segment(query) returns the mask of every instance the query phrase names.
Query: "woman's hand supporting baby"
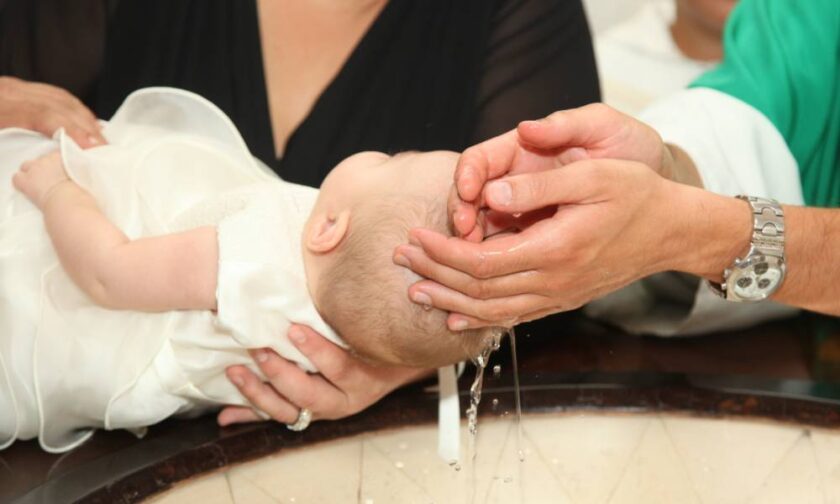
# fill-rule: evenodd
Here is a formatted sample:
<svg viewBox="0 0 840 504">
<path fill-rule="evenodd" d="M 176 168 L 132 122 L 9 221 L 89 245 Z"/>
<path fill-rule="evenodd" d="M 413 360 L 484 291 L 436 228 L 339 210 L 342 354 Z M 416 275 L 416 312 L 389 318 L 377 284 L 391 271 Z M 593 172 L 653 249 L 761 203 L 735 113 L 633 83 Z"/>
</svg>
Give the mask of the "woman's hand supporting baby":
<svg viewBox="0 0 840 504">
<path fill-rule="evenodd" d="M 227 376 L 239 390 L 255 407 L 280 423 L 290 424 L 296 421 L 300 408 L 311 410 L 314 420 L 337 419 L 358 413 L 397 388 L 431 374 L 432 370 L 411 368 L 373 366 L 364 362 L 332 343 L 309 327 L 295 325 L 290 328 L 288 338 L 312 363 L 321 374 L 310 374 L 266 348 L 250 352 L 268 380 L 267 384 L 244 366 L 234 366 L 228 369 Z M 219 424 L 223 426 L 238 423 L 258 421 L 266 419 L 251 408 L 232 406 L 223 410 L 218 417 Z"/>
<path fill-rule="evenodd" d="M 0 76 L 0 128 L 17 127 L 36 131 L 50 137 L 60 128 L 64 128 L 68 135 L 79 145 L 84 148 L 94 147 L 106 143 L 95 115 L 77 98 L 70 93 L 58 87 L 41 83 L 30 82 L 7 76 Z"/>
</svg>

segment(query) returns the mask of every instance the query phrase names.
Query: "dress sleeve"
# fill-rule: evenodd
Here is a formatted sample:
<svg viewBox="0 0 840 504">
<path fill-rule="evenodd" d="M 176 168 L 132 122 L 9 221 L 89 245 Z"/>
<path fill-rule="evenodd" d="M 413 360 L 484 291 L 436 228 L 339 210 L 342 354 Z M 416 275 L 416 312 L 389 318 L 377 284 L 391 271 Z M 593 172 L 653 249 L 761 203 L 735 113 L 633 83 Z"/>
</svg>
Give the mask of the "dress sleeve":
<svg viewBox="0 0 840 504">
<path fill-rule="evenodd" d="M 519 121 L 543 117 L 555 111 L 579 106 L 600 100 L 599 86 L 590 34 L 583 6 L 579 0 L 507 0 L 502 2 L 493 19 L 477 100 L 478 108 L 476 127 L 472 140 L 478 142 L 512 129 Z"/>
<path fill-rule="evenodd" d="M 702 76 L 693 86 L 710 88 L 732 96 L 761 112 L 781 134 L 799 166 L 806 203 L 821 206 L 840 206 L 840 172 L 836 169 L 840 155 L 840 52 L 840 3 L 835 0 L 813 0 L 806 2 L 794 0 L 742 0 L 731 16 L 724 35 L 724 61 L 718 68 Z"/>
<path fill-rule="evenodd" d="M 286 359 L 296 362 L 305 370 L 315 372 L 314 366 L 285 336 L 291 323 L 301 323 L 309 326 L 337 345 L 345 346 L 343 342 L 320 316 L 309 294 L 301 250 L 301 233 L 310 206 L 297 208 L 294 189 L 280 189 L 276 187 L 264 187 L 249 193 L 243 191 L 239 210 L 232 213 L 218 224 L 219 262 L 217 292 L 217 324 L 230 332 L 239 345 L 244 348 L 270 347 Z M 312 195 L 316 190 L 309 189 Z"/>
</svg>

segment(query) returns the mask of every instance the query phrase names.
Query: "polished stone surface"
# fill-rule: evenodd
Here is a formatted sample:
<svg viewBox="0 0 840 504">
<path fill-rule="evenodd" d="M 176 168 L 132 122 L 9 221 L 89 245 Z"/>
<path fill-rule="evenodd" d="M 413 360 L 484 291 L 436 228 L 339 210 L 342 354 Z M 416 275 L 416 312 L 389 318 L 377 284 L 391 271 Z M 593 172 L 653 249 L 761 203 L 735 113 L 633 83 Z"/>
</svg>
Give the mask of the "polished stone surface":
<svg viewBox="0 0 840 504">
<path fill-rule="evenodd" d="M 772 418 L 804 433 L 807 426 L 830 428 L 840 426 L 840 333 L 834 324 L 808 317 L 750 330 L 695 338 L 667 340 L 629 336 L 571 314 L 550 322 L 549 330 L 520 331 L 518 338 L 524 410 L 531 413 L 587 414 L 591 419 L 605 412 L 643 412 L 669 419 L 673 413 L 699 415 L 700 419 L 725 416 L 751 421 Z M 124 432 L 97 433 L 93 440 L 71 453 L 58 456 L 42 453 L 34 442 L 18 443 L 0 453 L 0 502 L 134 502 L 166 490 L 190 478 L 216 471 L 204 484 L 211 488 L 224 478 L 226 484 L 208 493 L 219 497 L 223 487 L 231 494 L 258 495 L 247 483 L 234 485 L 218 471 L 235 464 L 270 456 L 280 457 L 298 446 L 309 446 L 299 452 L 318 460 L 316 443 L 369 435 L 378 429 L 400 429 L 410 425 L 428 428 L 436 416 L 436 399 L 426 383 L 399 391 L 360 415 L 335 422 L 317 422 L 301 435 L 271 423 L 219 429 L 211 416 L 189 421 L 169 421 L 153 428 L 145 439 L 139 440 Z M 487 377 L 487 393 L 499 399 L 499 409 L 512 409 L 510 359 L 503 350 L 492 359 L 503 368 L 500 378 Z M 494 414 L 490 400 L 484 400 L 482 412 L 489 426 Z M 830 459 L 832 451 L 821 448 L 824 460 Z M 466 390 L 470 369 L 462 380 L 462 390 Z"/>
<path fill-rule="evenodd" d="M 631 503 L 833 503 L 840 493 L 840 455 L 835 455 L 840 439 L 840 431 L 738 419 L 699 418 L 669 414 L 554 413 L 525 415 L 520 442 L 513 419 L 501 411 L 480 421 L 473 466 L 465 446 L 463 468 L 456 472 L 435 454 L 436 431 L 432 425 L 368 433 L 308 447 L 284 451 L 188 482 L 153 499 L 155 504 L 200 503 L 250 504 L 299 503 L 451 503 L 455 502 L 608 504 Z M 525 458 L 521 462 L 516 454 L 521 448 Z"/>
</svg>

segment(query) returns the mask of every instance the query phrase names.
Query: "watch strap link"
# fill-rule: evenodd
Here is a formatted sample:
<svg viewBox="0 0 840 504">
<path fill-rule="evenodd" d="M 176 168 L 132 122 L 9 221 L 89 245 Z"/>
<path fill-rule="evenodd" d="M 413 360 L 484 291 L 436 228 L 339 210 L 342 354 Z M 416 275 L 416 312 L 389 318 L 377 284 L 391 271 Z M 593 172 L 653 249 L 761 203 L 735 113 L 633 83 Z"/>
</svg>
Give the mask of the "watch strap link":
<svg viewBox="0 0 840 504">
<path fill-rule="evenodd" d="M 750 249 L 746 257 L 759 254 L 775 256 L 784 259 L 785 230 L 783 209 L 779 203 L 773 199 L 742 195 L 737 196 L 737 198 L 745 201 L 750 205 L 753 216 L 753 228 Z M 727 282 L 731 269 L 727 268 L 724 273 L 724 280 L 722 284 L 710 281 L 706 282 L 712 292 L 725 299 L 729 299 Z"/>
<path fill-rule="evenodd" d="M 737 197 L 748 202 L 752 208 L 753 220 L 752 247 L 761 253 L 780 256 L 784 254 L 784 216 L 783 211 L 779 203 L 771 199 L 743 195 Z"/>
</svg>

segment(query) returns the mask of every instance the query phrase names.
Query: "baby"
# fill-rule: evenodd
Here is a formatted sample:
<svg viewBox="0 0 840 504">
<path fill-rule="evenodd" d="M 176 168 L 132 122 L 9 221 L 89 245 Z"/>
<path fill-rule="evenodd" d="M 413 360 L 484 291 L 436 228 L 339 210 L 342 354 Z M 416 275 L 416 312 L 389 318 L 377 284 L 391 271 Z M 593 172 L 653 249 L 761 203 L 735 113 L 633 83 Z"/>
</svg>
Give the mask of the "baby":
<svg viewBox="0 0 840 504">
<path fill-rule="evenodd" d="M 488 331 L 449 332 L 442 312 L 418 307 L 407 299 L 406 288 L 416 278 L 391 262 L 392 251 L 412 227 L 447 229 L 445 203 L 457 155 L 449 152 L 386 154 L 367 152 L 343 160 L 325 180 L 320 191 L 287 183 L 271 175 L 251 157 L 228 117 L 204 99 L 180 90 L 148 89 L 132 94 L 105 128 L 110 145 L 84 152 L 61 134 L 55 142 L 17 129 L 0 133 L 0 449 L 15 440 L 38 436 L 44 450 L 65 451 L 86 440 L 94 428 L 141 429 L 174 414 L 186 414 L 225 404 L 246 404 L 224 377 L 226 366 L 251 363 L 246 349 L 268 346 L 313 372 L 311 365 L 284 337 L 290 323 L 304 323 L 371 362 L 432 368 L 475 357 L 491 337 Z M 31 204 L 3 185 L 13 185 Z"/>
</svg>

